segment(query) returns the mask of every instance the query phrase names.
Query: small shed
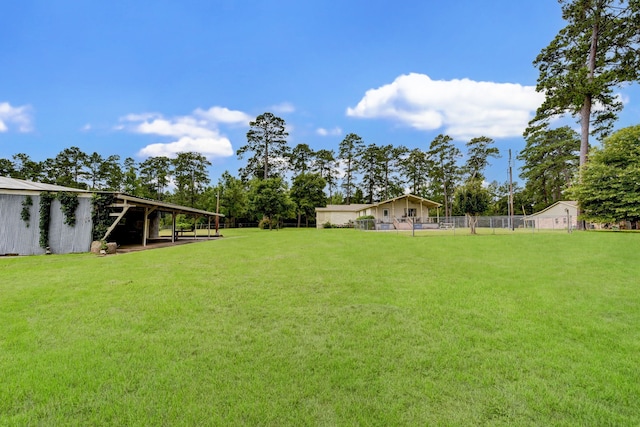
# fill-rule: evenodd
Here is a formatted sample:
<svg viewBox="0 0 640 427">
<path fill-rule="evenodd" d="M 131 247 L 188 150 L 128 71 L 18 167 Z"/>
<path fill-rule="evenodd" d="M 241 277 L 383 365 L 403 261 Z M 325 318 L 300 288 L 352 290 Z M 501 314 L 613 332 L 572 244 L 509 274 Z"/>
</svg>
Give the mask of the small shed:
<svg viewBox="0 0 640 427">
<path fill-rule="evenodd" d="M 559 201 L 536 213 L 525 217 L 524 220 L 528 227 L 533 227 L 538 229 L 563 230 L 568 230 L 569 225 L 574 230 L 577 226 L 577 218 L 578 214 L 577 201 Z"/>
</svg>

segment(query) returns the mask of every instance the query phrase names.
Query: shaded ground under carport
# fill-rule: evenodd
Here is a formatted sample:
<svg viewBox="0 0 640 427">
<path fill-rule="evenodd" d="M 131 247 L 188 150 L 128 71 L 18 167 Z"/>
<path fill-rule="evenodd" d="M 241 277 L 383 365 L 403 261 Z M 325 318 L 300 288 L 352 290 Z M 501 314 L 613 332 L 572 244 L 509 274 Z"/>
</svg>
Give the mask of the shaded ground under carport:
<svg viewBox="0 0 640 427">
<path fill-rule="evenodd" d="M 202 236 L 203 237 L 191 238 L 185 237 L 172 242 L 170 238 L 162 239 L 148 239 L 146 247 L 141 244 L 128 244 L 122 245 L 117 248 L 117 253 L 126 253 L 168 247 L 213 240 L 217 240 L 222 238 L 222 236 L 217 237 L 211 236 L 212 237 Z"/>
</svg>

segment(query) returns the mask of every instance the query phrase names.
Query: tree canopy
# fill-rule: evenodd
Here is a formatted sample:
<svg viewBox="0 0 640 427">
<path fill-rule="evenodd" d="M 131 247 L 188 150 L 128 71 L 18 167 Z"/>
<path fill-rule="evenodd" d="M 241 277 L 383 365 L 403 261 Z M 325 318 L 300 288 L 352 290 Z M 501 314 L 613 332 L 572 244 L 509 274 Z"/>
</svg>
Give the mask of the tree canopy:
<svg viewBox="0 0 640 427">
<path fill-rule="evenodd" d="M 545 99 L 525 133 L 529 135 L 545 129 L 551 119 L 568 113 L 579 118 L 581 129 L 580 166 L 586 164 L 590 131 L 605 137 L 611 130 L 613 123 L 622 107 L 622 102 L 613 92 L 614 88 L 626 82 L 637 81 L 640 71 L 640 52 L 637 47 L 640 42 L 640 3 L 636 0 L 561 0 L 563 19 L 568 23 L 535 59 L 534 64 L 540 70 L 536 89 L 545 94 Z"/>
<path fill-rule="evenodd" d="M 603 148 L 593 148 L 590 153 L 590 161 L 582 171 L 582 180 L 572 188 L 571 193 L 578 201 L 582 209 L 582 218 L 588 221 L 603 223 L 617 223 L 621 221 L 640 221 L 640 125 L 620 129 L 603 141 Z"/>
<path fill-rule="evenodd" d="M 247 166 L 241 170 L 241 175 L 245 180 L 254 177 L 265 179 L 276 176 L 279 176 L 284 166 L 284 162 L 288 158 L 289 150 L 287 143 L 288 132 L 286 130 L 286 125 L 284 120 L 269 112 L 265 112 L 249 123 L 250 128 L 246 135 L 248 143 L 237 150 L 237 155 L 241 159 L 248 153 L 254 153 L 247 160 Z"/>
<path fill-rule="evenodd" d="M 555 129 L 545 130 L 529 135 L 526 139 L 526 147 L 518 154 L 517 159 L 524 161 L 521 176 L 526 179 L 525 191 L 529 200 L 534 206 L 534 210 L 540 210 L 564 198 L 563 193 L 571 184 L 578 170 L 578 155 L 580 144 L 580 139 L 578 134 L 568 126 Z"/>
</svg>

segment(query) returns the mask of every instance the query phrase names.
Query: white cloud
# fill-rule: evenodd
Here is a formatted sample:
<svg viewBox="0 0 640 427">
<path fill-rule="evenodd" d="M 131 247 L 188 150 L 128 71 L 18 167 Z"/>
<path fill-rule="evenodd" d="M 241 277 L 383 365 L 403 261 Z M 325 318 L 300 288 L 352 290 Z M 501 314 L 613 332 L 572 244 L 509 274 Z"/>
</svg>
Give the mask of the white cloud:
<svg viewBox="0 0 640 427">
<path fill-rule="evenodd" d="M 318 128 L 316 131 L 317 134 L 323 136 L 338 136 L 342 135 L 343 131 L 340 127 L 336 127 L 332 129 Z"/>
<path fill-rule="evenodd" d="M 367 91 L 356 107 L 347 109 L 347 116 L 366 118 L 384 118 L 394 120 L 419 130 L 435 130 L 444 127 L 444 132 L 455 138 L 467 139 L 478 136 L 485 136 L 495 138 L 520 136 L 537 108 L 542 103 L 544 96 L 536 92 L 534 86 L 523 86 L 519 84 L 487 82 L 479 82 L 466 79 L 445 81 L 441 80 L 433 80 L 426 75 L 413 73 L 399 76 L 392 83 Z"/>
<path fill-rule="evenodd" d="M 294 105 L 288 102 L 282 102 L 282 103 L 271 106 L 269 109 L 276 113 L 283 114 L 287 113 L 291 113 L 295 111 L 295 109 Z"/>
<path fill-rule="evenodd" d="M 182 137 L 176 141 L 169 143 L 156 143 L 148 145 L 139 151 L 139 156 L 160 156 L 175 157 L 176 153 L 183 152 L 196 152 L 209 157 L 228 157 L 233 155 L 233 151 L 231 143 L 226 137 L 218 135 L 215 137 L 193 138 L 188 136 Z"/>
<path fill-rule="evenodd" d="M 208 110 L 196 109 L 194 113 L 197 116 L 214 123 L 243 124 L 247 125 L 254 118 L 243 112 L 235 110 L 230 110 L 226 108 L 214 106 Z"/>
<path fill-rule="evenodd" d="M 32 131 L 33 129 L 31 113 L 31 107 L 27 105 L 16 107 L 11 106 L 8 102 L 2 102 L 0 105 L 0 132 L 6 132 L 11 128 L 16 127 L 18 131 L 24 133 Z"/>
<path fill-rule="evenodd" d="M 207 110 L 197 108 L 191 115 L 166 118 L 157 113 L 129 114 L 121 119 L 121 125 L 116 126 L 116 130 L 127 130 L 135 133 L 165 137 L 171 140 L 164 142 L 157 142 L 146 146 L 139 151 L 139 156 L 160 156 L 175 157 L 176 153 L 191 151 L 200 153 L 208 158 L 227 157 L 232 156 L 234 152 L 230 140 L 220 132 L 219 124 L 243 124 L 248 125 L 249 116 L 241 111 L 235 111 L 222 107 L 213 107 Z"/>
</svg>

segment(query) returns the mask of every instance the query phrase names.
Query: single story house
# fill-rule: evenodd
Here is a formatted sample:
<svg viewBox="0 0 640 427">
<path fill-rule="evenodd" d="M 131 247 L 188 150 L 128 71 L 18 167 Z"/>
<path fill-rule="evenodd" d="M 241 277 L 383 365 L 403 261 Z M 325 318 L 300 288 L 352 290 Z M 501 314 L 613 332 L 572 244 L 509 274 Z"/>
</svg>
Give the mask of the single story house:
<svg viewBox="0 0 640 427">
<path fill-rule="evenodd" d="M 28 181 L 0 176 L 0 255 L 31 255 L 35 254 L 89 252 L 93 240 L 101 240 L 123 244 L 131 244 L 146 245 L 148 240 L 159 238 L 160 212 L 172 214 L 172 227 L 173 231 L 167 240 L 174 241 L 179 237 L 176 228 L 176 214 L 184 214 L 198 218 L 206 217 L 211 224 L 211 219 L 221 215 L 211 212 L 133 196 L 124 193 L 93 191 Z M 69 225 L 63 194 L 72 194 L 77 201 L 77 205 L 73 211 L 73 225 Z M 44 230 L 41 220 L 41 200 L 50 200 L 44 223 L 48 223 Z M 108 202 L 97 210 L 95 201 L 101 194 Z M 94 221 L 102 221 L 100 228 Z M 47 244 L 42 245 L 43 235 Z M 101 215 L 96 215 L 101 208 Z"/>
<path fill-rule="evenodd" d="M 316 223 L 318 228 L 322 228 L 324 224 L 328 222 L 334 225 L 342 226 L 355 222 L 357 218 L 364 216 L 372 216 L 376 230 L 408 229 L 417 228 L 438 228 L 439 220 L 439 208 L 442 204 L 411 194 L 406 194 L 392 199 L 370 204 L 332 205 L 316 209 Z"/>
<path fill-rule="evenodd" d="M 576 201 L 559 201 L 536 213 L 529 215 L 524 218 L 526 226 L 541 229 L 547 229 L 568 230 L 569 223 L 572 229 L 577 228 L 577 222 L 578 210 Z"/>
</svg>

